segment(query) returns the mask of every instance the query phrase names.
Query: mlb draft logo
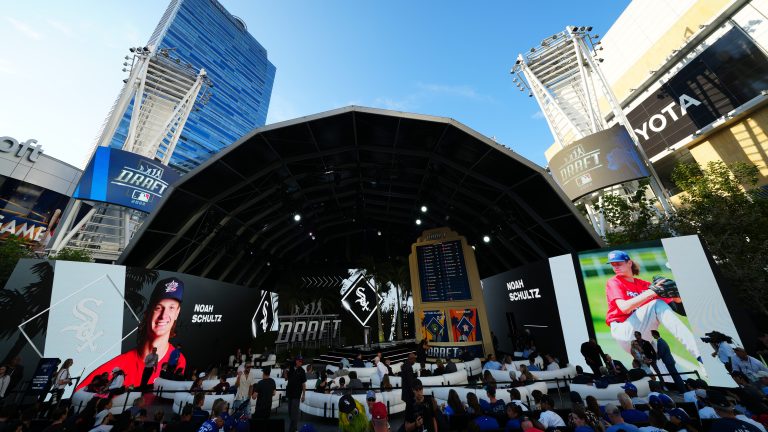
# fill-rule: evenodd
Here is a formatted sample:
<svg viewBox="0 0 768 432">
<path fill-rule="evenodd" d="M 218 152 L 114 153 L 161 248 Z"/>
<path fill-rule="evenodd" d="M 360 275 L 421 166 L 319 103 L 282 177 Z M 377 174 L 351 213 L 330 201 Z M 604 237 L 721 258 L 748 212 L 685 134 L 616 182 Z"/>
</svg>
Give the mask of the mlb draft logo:
<svg viewBox="0 0 768 432">
<path fill-rule="evenodd" d="M 171 281 L 166 284 L 165 285 L 166 289 L 165 290 L 166 293 L 175 292 L 177 289 L 179 284 L 175 281 Z"/>
<path fill-rule="evenodd" d="M 135 200 L 146 203 L 150 201 L 151 197 L 151 196 L 148 192 L 144 192 L 139 190 L 133 190 L 132 197 L 133 200 Z"/>
<path fill-rule="evenodd" d="M 580 176 L 576 178 L 576 183 L 578 187 L 581 187 L 589 185 L 593 181 L 591 175 L 592 174 L 587 173 L 585 174 Z"/>
</svg>

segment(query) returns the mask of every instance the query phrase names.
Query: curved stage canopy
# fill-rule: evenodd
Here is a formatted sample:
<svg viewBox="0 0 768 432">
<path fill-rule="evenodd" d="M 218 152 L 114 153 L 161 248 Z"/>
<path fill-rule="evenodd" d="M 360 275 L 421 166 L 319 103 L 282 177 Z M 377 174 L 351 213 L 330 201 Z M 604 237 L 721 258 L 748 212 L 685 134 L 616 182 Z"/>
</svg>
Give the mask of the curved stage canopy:
<svg viewBox="0 0 768 432">
<path fill-rule="evenodd" d="M 551 256 L 600 246 L 597 236 L 542 168 L 453 119 L 358 107 L 348 107 L 258 128 L 181 179 L 145 223 L 119 260 L 120 264 L 178 271 L 237 284 L 268 288 L 280 276 L 307 265 L 353 265 L 363 257 L 379 259 L 410 254 L 410 246 L 424 229 L 448 225 L 474 245 L 481 278 Z M 482 242 L 485 235 L 490 237 L 490 243 Z"/>
</svg>

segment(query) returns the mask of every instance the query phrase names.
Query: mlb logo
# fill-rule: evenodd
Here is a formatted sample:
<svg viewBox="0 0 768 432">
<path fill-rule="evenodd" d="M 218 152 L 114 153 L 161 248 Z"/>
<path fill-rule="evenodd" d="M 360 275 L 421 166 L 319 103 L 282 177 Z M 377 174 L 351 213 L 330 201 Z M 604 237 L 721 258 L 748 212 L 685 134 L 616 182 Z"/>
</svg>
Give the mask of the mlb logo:
<svg viewBox="0 0 768 432">
<path fill-rule="evenodd" d="M 137 200 L 143 202 L 149 202 L 150 200 L 150 194 L 146 192 L 143 192 L 138 190 L 134 190 L 132 195 L 132 199 Z"/>
<path fill-rule="evenodd" d="M 592 179 L 591 174 L 588 173 L 583 175 L 576 178 L 576 183 L 578 187 L 584 186 L 592 182 Z"/>
</svg>

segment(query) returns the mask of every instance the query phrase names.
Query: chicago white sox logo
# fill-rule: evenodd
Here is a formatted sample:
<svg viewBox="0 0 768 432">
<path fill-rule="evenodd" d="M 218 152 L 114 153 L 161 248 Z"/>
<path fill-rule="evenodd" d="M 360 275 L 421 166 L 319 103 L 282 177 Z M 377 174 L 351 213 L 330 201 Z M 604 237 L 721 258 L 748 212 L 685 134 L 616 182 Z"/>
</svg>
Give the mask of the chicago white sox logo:
<svg viewBox="0 0 768 432">
<path fill-rule="evenodd" d="M 103 335 L 103 330 L 96 331 L 96 327 L 100 316 L 93 310 L 88 308 L 87 304 L 92 303 L 99 307 L 104 301 L 94 298 L 85 298 L 78 302 L 72 310 L 74 316 L 83 322 L 82 324 L 69 326 L 62 328 L 60 332 L 71 331 L 75 332 L 75 338 L 84 343 L 76 347 L 77 353 L 81 352 L 88 346 L 93 353 L 96 349 L 95 340 Z"/>
<path fill-rule="evenodd" d="M 356 294 L 358 298 L 355 302 L 356 303 L 360 304 L 362 311 L 369 311 L 369 304 L 368 300 L 367 300 L 364 292 L 365 288 L 364 286 L 360 286 L 356 289 L 355 294 Z"/>
</svg>

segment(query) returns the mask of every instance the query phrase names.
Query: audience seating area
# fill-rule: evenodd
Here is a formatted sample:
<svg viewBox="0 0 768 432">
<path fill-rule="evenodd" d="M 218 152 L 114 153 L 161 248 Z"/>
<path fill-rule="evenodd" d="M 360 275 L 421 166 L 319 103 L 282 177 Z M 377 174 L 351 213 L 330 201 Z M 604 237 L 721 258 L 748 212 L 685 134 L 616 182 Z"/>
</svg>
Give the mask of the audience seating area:
<svg viewBox="0 0 768 432">
<path fill-rule="evenodd" d="M 570 383 L 570 391 L 579 393 L 584 400 L 587 396 L 594 396 L 602 406 L 607 403 L 615 403 L 617 399 L 617 394 L 624 391 L 622 387 L 624 383 L 612 384 L 609 385 L 605 388 L 598 388 L 592 385 L 580 384 L 576 384 Z M 632 382 L 637 388 L 638 397 L 646 397 L 650 392 L 649 383 L 651 378 L 647 377 Z"/>
</svg>

